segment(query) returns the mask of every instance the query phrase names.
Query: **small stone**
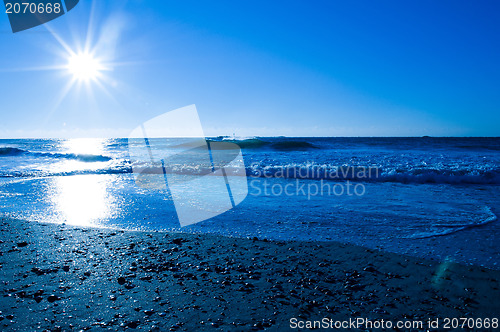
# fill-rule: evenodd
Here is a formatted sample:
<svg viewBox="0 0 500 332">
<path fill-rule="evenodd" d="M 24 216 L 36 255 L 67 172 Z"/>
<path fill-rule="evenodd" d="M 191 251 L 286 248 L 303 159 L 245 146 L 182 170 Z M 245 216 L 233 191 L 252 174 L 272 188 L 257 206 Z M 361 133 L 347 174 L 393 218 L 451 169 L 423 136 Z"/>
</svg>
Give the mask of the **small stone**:
<svg viewBox="0 0 500 332">
<path fill-rule="evenodd" d="M 118 277 L 118 278 L 117 280 L 120 285 L 121 285 L 125 284 L 126 280 L 124 277 Z"/>
<path fill-rule="evenodd" d="M 50 303 L 54 302 L 58 300 L 60 300 L 60 298 L 58 296 L 54 295 L 50 295 L 47 299 Z"/>
<path fill-rule="evenodd" d="M 386 313 L 388 312 L 383 309 L 379 308 L 375 308 L 372 312 L 379 314 L 388 314 Z"/>
<path fill-rule="evenodd" d="M 372 266 L 368 266 L 363 269 L 363 270 L 367 272 L 379 272 Z"/>
<path fill-rule="evenodd" d="M 28 245 L 29 244 L 25 241 L 17 243 L 17 246 L 20 247 L 24 247 Z"/>
<path fill-rule="evenodd" d="M 66 265 L 65 266 L 64 265 L 62 269 L 64 270 L 62 271 L 68 272 L 70 268 L 70 267 Z"/>
<path fill-rule="evenodd" d="M 125 325 L 130 328 L 135 328 L 133 329 L 137 328 L 138 325 L 139 327 L 140 322 L 138 321 L 133 321 L 129 322 Z"/>
</svg>

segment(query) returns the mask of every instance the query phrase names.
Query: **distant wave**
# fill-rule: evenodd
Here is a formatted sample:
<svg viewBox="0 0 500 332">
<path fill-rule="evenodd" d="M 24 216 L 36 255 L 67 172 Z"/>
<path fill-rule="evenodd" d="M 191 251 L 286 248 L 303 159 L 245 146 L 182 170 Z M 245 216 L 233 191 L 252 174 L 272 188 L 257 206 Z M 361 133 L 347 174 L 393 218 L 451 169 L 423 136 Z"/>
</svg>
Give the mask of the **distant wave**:
<svg viewBox="0 0 500 332">
<path fill-rule="evenodd" d="M 104 162 L 112 160 L 112 158 L 106 156 L 100 155 L 83 154 L 63 153 L 36 152 L 32 152 L 25 150 L 17 148 L 7 147 L 2 147 L 0 150 L 0 157 L 15 156 L 21 155 L 34 157 L 47 158 L 65 159 L 76 160 L 84 162 Z"/>
<path fill-rule="evenodd" d="M 236 140 L 234 139 L 226 139 L 223 141 L 237 144 L 243 149 L 257 149 L 266 148 L 274 150 L 283 151 L 303 151 L 313 149 L 318 149 L 318 147 L 311 143 L 303 140 L 285 140 L 274 142 L 269 141 L 258 138 L 251 138 L 249 139 Z"/>
<path fill-rule="evenodd" d="M 276 142 L 270 139 L 251 138 L 239 140 L 224 139 L 225 142 L 235 142 L 244 149 L 269 149 L 262 153 L 248 153 L 246 159 L 246 172 L 226 170 L 231 174 L 246 175 L 252 177 L 279 178 L 318 180 L 346 180 L 366 182 L 378 182 L 456 184 L 500 184 L 500 167 L 495 164 L 481 164 L 482 159 L 465 165 L 452 159 L 448 165 L 434 163 L 426 167 L 413 165 L 420 162 L 419 159 L 411 160 L 394 166 L 378 156 L 374 156 L 373 160 L 367 159 L 375 164 L 381 163 L 378 167 L 339 165 L 326 163 L 304 162 L 291 162 L 279 159 L 294 159 L 294 154 L 273 153 L 273 151 L 290 151 L 313 150 L 318 153 L 311 153 L 312 158 L 328 159 L 329 154 L 324 154 L 314 145 L 303 139 L 283 139 Z M 131 162 L 121 158 L 114 159 L 105 155 L 81 154 L 54 152 L 35 152 L 13 147 L 0 147 L 0 158 L 8 158 L 12 165 L 17 165 L 16 158 L 27 157 L 30 163 L 32 158 L 39 159 L 34 165 L 41 165 L 51 160 L 74 160 L 86 163 L 97 163 L 86 170 L 77 169 L 63 173 L 52 173 L 50 169 L 46 171 L 38 171 L 36 166 L 31 169 L 13 167 L 9 170 L 0 171 L 0 177 L 21 177 L 40 176 L 40 174 L 51 174 L 63 176 L 77 174 L 107 174 L 128 173 L 132 172 Z M 184 164 L 174 164 L 167 162 L 166 167 L 169 172 L 179 174 L 204 175 L 205 171 L 202 165 Z M 157 166 L 145 164 L 145 168 Z M 299 157 L 304 154 L 298 152 L 295 156 Z"/>
<path fill-rule="evenodd" d="M 106 162 L 112 160 L 112 158 L 105 156 L 101 155 L 81 154 L 71 154 L 51 153 L 30 153 L 33 154 L 38 155 L 44 157 L 67 159 L 76 160 L 84 162 Z"/>
<path fill-rule="evenodd" d="M 21 154 L 23 154 L 27 151 L 21 149 L 9 147 L 3 147 L 1 148 L 0 149 L 0 156 L 13 156 Z"/>
<path fill-rule="evenodd" d="M 425 232 L 419 232 L 405 238 L 414 239 L 423 239 L 433 237 L 443 236 L 448 235 L 464 230 L 477 227 L 480 227 L 497 220 L 497 216 L 493 213 L 489 207 L 485 207 L 481 210 L 488 216 L 482 221 L 478 223 L 456 224 L 437 224 L 433 225 L 435 229 Z"/>
<path fill-rule="evenodd" d="M 132 173 L 131 167 L 127 166 L 120 166 L 116 167 L 99 169 L 93 169 L 77 170 L 58 172 L 54 172 L 39 170 L 26 171 L 4 172 L 0 171 L 0 178 L 32 178 L 37 177 L 60 176 L 87 175 L 88 174 L 121 174 Z"/>
</svg>

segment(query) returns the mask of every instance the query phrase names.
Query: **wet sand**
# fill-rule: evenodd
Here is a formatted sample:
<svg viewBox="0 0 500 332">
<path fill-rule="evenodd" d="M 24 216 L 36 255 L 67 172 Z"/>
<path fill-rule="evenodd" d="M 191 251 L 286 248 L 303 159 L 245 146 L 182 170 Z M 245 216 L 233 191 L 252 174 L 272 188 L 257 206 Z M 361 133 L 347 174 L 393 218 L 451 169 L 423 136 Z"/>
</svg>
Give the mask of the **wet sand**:
<svg viewBox="0 0 500 332">
<path fill-rule="evenodd" d="M 329 319 L 340 321 L 359 318 L 392 321 L 424 321 L 439 318 L 442 325 L 444 318 L 500 318 L 500 271 L 477 267 L 419 259 L 340 243 L 278 242 L 255 239 L 241 239 L 210 235 L 177 234 L 157 232 L 153 233 L 86 228 L 63 225 L 35 223 L 2 218 L 0 242 L 0 330 L 13 331 L 49 330 L 53 331 L 80 330 L 122 330 L 127 329 L 168 331 L 231 330 L 258 330 L 281 331 L 290 329 L 290 319 L 295 318 L 299 321 Z"/>
</svg>

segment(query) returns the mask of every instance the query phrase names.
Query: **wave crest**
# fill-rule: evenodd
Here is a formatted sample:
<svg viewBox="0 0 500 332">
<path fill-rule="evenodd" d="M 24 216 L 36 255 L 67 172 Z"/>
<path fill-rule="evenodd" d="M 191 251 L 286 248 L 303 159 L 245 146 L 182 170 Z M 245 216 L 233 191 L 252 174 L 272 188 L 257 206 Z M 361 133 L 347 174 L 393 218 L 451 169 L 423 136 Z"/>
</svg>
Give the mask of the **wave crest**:
<svg viewBox="0 0 500 332">
<path fill-rule="evenodd" d="M 21 149 L 9 147 L 1 147 L 0 150 L 0 156 L 13 156 L 26 153 L 27 151 Z"/>
<path fill-rule="evenodd" d="M 280 178 L 317 180 L 350 180 L 355 181 L 378 182 L 414 183 L 421 184 L 427 183 L 448 184 L 500 184 L 500 169 L 480 169 L 464 170 L 420 168 L 396 169 L 372 167 L 354 166 L 335 166 L 327 165 L 305 164 L 277 165 L 269 166 L 257 164 L 253 164 L 247 168 L 247 175 L 251 177 Z"/>
<path fill-rule="evenodd" d="M 278 141 L 274 142 L 265 140 L 258 138 L 252 138 L 248 139 L 244 139 L 240 140 L 232 139 L 226 139 L 223 141 L 233 143 L 239 145 L 243 149 L 260 149 L 265 148 L 280 151 L 303 151 L 313 149 L 318 149 L 318 147 L 311 143 L 307 141 L 303 140 L 288 140 Z"/>
<path fill-rule="evenodd" d="M 106 162 L 111 160 L 113 158 L 102 155 L 81 154 L 67 153 L 60 153 L 38 152 L 33 152 L 17 148 L 9 147 L 0 147 L 0 156 L 20 156 L 20 155 L 33 157 L 36 158 L 45 158 L 64 159 L 77 160 L 83 162 Z"/>
</svg>

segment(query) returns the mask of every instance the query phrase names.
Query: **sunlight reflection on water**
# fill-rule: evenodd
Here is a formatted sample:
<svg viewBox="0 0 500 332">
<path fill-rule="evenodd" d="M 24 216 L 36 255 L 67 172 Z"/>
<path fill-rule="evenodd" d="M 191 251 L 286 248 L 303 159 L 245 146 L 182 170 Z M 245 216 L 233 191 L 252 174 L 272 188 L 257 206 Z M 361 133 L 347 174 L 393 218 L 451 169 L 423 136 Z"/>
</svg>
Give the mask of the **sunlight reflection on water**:
<svg viewBox="0 0 500 332">
<path fill-rule="evenodd" d="M 109 178 L 97 175 L 78 175 L 56 178 L 55 185 L 50 194 L 51 200 L 54 207 L 54 212 L 67 223 L 75 225 L 88 226 L 99 226 L 102 221 L 111 217 L 117 210 L 116 199 L 108 192 L 111 185 Z"/>
<path fill-rule="evenodd" d="M 63 152 L 64 151 L 67 153 L 79 154 L 88 155 L 98 155 L 103 154 L 108 140 L 104 139 L 94 138 L 76 138 L 72 139 L 65 140 L 61 143 Z"/>
<path fill-rule="evenodd" d="M 110 217 L 116 210 L 115 198 L 108 192 L 112 185 L 109 178 L 97 175 L 77 175 L 71 176 L 56 177 L 52 187 L 51 185 L 48 193 L 57 218 L 69 224 L 87 226 L 97 226 Z M 102 139 L 96 139 L 83 138 L 79 139 L 71 139 L 62 142 L 62 149 L 69 153 L 77 155 L 100 155 L 104 153 L 106 144 L 106 140 Z M 64 160 L 57 167 L 62 171 L 71 166 L 71 169 L 78 169 L 97 168 L 96 163 L 88 163 L 75 160 Z"/>
</svg>

